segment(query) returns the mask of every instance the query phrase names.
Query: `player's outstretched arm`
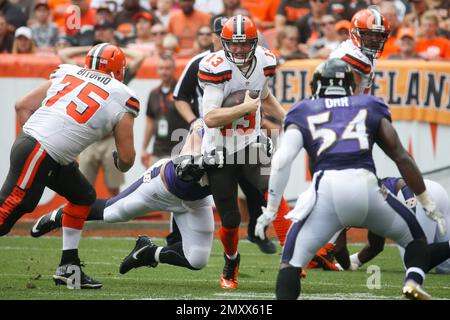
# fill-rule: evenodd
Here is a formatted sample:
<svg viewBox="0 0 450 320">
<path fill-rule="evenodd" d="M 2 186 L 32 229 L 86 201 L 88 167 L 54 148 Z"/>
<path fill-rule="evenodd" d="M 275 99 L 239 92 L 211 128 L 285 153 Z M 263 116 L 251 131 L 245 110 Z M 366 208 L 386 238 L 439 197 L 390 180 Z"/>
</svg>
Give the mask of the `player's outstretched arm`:
<svg viewBox="0 0 450 320">
<path fill-rule="evenodd" d="M 130 113 L 126 112 L 121 119 L 116 125 L 114 129 L 114 134 L 117 151 L 118 159 L 116 166 L 120 171 L 125 172 L 129 170 L 133 166 L 135 159 L 134 138 L 133 134 L 134 116 Z"/>
<path fill-rule="evenodd" d="M 396 164 L 400 172 L 406 183 L 416 195 L 418 200 L 422 205 L 428 217 L 437 222 L 441 234 L 446 233 L 446 222 L 442 214 L 438 209 L 435 203 L 427 191 L 425 185 L 423 178 L 414 160 L 404 148 L 400 141 L 396 131 L 392 125 L 387 119 L 383 118 L 380 123 L 376 142 L 381 148 Z"/>
<path fill-rule="evenodd" d="M 15 105 L 15 109 L 19 121 L 22 127 L 28 119 L 41 105 L 46 96 L 47 92 L 51 85 L 51 80 L 49 80 L 39 86 L 17 101 Z"/>
</svg>

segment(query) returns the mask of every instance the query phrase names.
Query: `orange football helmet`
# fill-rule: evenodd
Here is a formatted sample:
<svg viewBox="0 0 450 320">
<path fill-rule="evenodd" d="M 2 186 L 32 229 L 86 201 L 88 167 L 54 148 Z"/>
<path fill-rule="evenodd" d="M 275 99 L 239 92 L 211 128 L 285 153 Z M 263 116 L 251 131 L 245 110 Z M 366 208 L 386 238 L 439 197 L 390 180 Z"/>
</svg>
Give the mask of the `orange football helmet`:
<svg viewBox="0 0 450 320">
<path fill-rule="evenodd" d="M 387 41 L 389 34 L 389 24 L 386 18 L 380 14 L 376 7 L 370 5 L 368 8 L 357 12 L 353 17 L 351 21 L 351 30 L 350 32 L 351 38 L 355 46 L 359 47 L 362 52 L 370 58 L 374 59 L 379 57 L 383 51 L 386 40 Z"/>
<path fill-rule="evenodd" d="M 239 66 L 245 65 L 253 59 L 258 41 L 258 35 L 256 26 L 250 18 L 241 15 L 237 15 L 228 20 L 223 27 L 221 34 L 221 39 L 227 59 Z"/>
<path fill-rule="evenodd" d="M 120 81 L 123 81 L 124 77 L 125 70 L 126 64 L 126 59 L 125 55 L 121 49 L 116 46 L 112 45 L 108 43 L 101 43 L 91 48 L 87 54 L 85 60 L 85 66 L 86 68 L 102 72 L 107 74 Z"/>
</svg>

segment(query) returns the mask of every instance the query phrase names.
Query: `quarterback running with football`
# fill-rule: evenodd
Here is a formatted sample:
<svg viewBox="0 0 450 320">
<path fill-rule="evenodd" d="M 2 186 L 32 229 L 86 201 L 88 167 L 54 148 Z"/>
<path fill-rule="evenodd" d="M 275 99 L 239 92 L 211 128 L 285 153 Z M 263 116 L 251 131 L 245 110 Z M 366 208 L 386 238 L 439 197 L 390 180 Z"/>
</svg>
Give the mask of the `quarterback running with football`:
<svg viewBox="0 0 450 320">
<path fill-rule="evenodd" d="M 425 235 L 413 212 L 384 187 L 379 184 L 372 155 L 372 149 L 375 142 L 395 162 L 403 177 L 422 205 L 428 217 L 438 222 L 441 232 L 446 230 L 445 220 L 427 190 L 420 172 L 414 161 L 402 145 L 392 124 L 389 108 L 380 98 L 364 94 L 353 95 L 355 84 L 351 68 L 340 59 L 331 59 L 317 66 L 311 84 L 314 99 L 302 101 L 293 106 L 286 116 L 284 127 L 285 131 L 280 147 L 274 156 L 269 187 L 268 207 L 258 221 L 258 230 L 267 225 L 275 216 L 274 210 L 287 185 L 292 163 L 302 148 L 306 149 L 314 164 L 314 173 L 311 185 L 298 199 L 295 207 L 288 215 L 294 222 L 289 231 L 283 253 L 276 285 L 276 295 L 278 299 L 297 299 L 301 290 L 299 273 L 311 259 L 316 251 L 341 229 L 352 226 L 366 228 L 377 234 L 392 239 L 405 249 L 404 262 L 407 270 L 403 290 L 404 297 L 415 299 L 431 299 L 422 287 L 426 272 L 433 267 L 431 257 L 435 253 L 427 244 Z M 450 248 L 440 248 L 443 254 L 449 254 Z"/>
<path fill-rule="evenodd" d="M 206 126 L 201 150 L 208 153 L 225 152 L 225 165 L 222 169 L 212 168 L 207 170 L 207 175 L 213 197 L 221 219 L 220 238 L 224 248 L 225 265 L 220 280 L 221 287 L 225 289 L 233 289 L 238 287 L 238 272 L 240 257 L 238 250 L 240 215 L 237 203 L 237 187 L 239 178 L 244 179 L 263 194 L 267 190 L 268 174 L 261 173 L 262 157 L 267 156 L 260 152 L 261 148 L 253 148 L 269 140 L 261 133 L 261 107 L 271 115 L 280 120 L 284 119 L 285 111 L 268 89 L 268 80 L 276 73 L 276 56 L 268 50 L 258 45 L 258 36 L 256 27 L 252 20 L 242 15 L 230 17 L 223 27 L 221 34 L 223 49 L 209 54 L 200 61 L 198 76 L 200 84 L 204 91 L 201 108 Z M 253 90 L 258 92 L 258 98 L 252 98 L 247 94 L 243 103 L 227 108 L 222 108 L 222 103 L 227 96 L 239 90 Z"/>
<path fill-rule="evenodd" d="M 46 186 L 67 199 L 69 203 L 63 207 L 64 217 L 62 221 L 63 235 L 62 258 L 53 278 L 56 284 L 65 284 L 76 267 L 80 271 L 80 288 L 100 288 L 102 284 L 81 271 L 78 247 L 84 222 L 96 197 L 95 190 L 81 173 L 76 162 L 76 157 L 91 144 L 112 132 L 115 138 L 117 150 L 114 154 L 116 168 L 124 173 L 132 167 L 135 157 L 133 134 L 134 119 L 139 114 L 139 103 L 134 92 L 122 83 L 126 64 L 125 56 L 119 48 L 105 42 L 92 48 L 87 54 L 85 67 L 63 64 L 51 74 L 50 79 L 26 95 L 16 103 L 17 116 L 24 130 L 16 140 L 11 150 L 11 162 L 8 174 L 0 192 L 0 236 L 7 234 L 19 218 L 35 209 Z"/>
</svg>

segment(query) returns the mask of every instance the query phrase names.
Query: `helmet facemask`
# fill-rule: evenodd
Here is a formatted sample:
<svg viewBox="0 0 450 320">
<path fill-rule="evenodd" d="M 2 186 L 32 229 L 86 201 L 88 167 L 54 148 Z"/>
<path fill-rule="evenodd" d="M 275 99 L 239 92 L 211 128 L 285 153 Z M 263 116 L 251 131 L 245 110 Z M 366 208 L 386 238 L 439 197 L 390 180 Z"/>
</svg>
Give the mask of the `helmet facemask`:
<svg viewBox="0 0 450 320">
<path fill-rule="evenodd" d="M 357 28 L 352 32 L 356 32 L 360 41 L 359 45 L 362 52 L 367 56 L 373 59 L 375 59 L 379 57 L 383 51 L 384 47 L 390 33 L 382 30 L 378 31 L 367 29 L 363 29 Z"/>
<path fill-rule="evenodd" d="M 222 43 L 227 59 L 238 66 L 244 66 L 253 59 L 256 49 L 259 38 L 247 39 L 245 35 L 233 35 L 233 37 L 230 41 L 230 39 L 221 38 Z"/>
</svg>

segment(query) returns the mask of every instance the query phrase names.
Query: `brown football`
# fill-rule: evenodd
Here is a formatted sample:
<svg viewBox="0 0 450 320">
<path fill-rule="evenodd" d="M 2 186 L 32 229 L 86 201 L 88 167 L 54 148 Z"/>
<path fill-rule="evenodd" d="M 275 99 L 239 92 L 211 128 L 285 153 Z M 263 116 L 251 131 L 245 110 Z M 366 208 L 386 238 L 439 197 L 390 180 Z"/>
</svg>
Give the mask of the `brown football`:
<svg viewBox="0 0 450 320">
<path fill-rule="evenodd" d="M 224 100 L 221 106 L 226 108 L 235 106 L 240 104 L 244 102 L 245 96 L 247 90 L 243 89 L 245 90 L 239 90 L 232 93 L 224 99 Z M 259 91 L 254 90 L 250 90 L 249 94 L 251 98 L 256 99 L 259 95 Z"/>
</svg>

